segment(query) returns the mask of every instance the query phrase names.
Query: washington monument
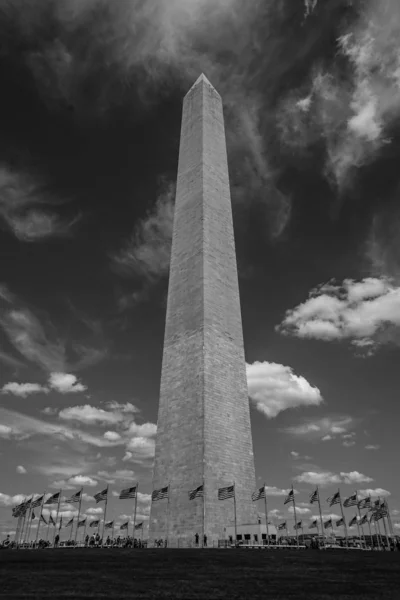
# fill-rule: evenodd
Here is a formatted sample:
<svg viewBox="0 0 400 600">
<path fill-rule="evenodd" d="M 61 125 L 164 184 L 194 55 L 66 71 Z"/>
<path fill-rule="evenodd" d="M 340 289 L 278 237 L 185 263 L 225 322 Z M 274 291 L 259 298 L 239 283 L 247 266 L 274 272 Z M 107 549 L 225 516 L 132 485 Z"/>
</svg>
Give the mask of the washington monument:
<svg viewBox="0 0 400 600">
<path fill-rule="evenodd" d="M 250 494 L 255 490 L 255 476 L 238 282 L 222 102 L 221 97 L 205 76 L 201 75 L 184 98 L 166 321 L 153 481 L 153 491 L 169 485 L 169 498 L 152 503 L 149 531 L 150 544 L 154 539 L 168 539 L 168 544 L 191 542 L 197 532 L 201 540 L 206 534 L 209 544 L 225 537 L 224 529 L 234 523 L 233 499 L 218 500 L 218 488 L 235 484 L 237 524 L 257 524 L 257 511 Z M 204 494 L 190 501 L 188 492 L 203 485 Z"/>
</svg>

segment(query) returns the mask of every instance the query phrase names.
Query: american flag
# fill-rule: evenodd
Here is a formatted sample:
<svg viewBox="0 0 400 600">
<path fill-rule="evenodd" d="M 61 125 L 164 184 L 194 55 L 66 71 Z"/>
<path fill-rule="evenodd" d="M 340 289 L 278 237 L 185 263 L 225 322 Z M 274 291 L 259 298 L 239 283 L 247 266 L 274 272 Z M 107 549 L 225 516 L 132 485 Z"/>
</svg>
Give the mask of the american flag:
<svg viewBox="0 0 400 600">
<path fill-rule="evenodd" d="M 319 496 L 318 489 L 315 490 L 315 491 L 310 494 L 309 501 L 311 505 L 319 500 Z"/>
<path fill-rule="evenodd" d="M 52 516 L 50 515 L 49 519 L 49 523 L 54 526 L 56 525 L 55 521 L 54 521 Z"/>
<path fill-rule="evenodd" d="M 91 522 L 89 526 L 90 527 L 97 527 L 99 525 L 100 521 L 99 520 L 95 520 Z"/>
<path fill-rule="evenodd" d="M 135 499 L 136 497 L 137 492 L 136 491 L 136 486 L 134 487 L 132 487 L 125 489 L 122 490 L 119 496 L 119 499 Z"/>
<path fill-rule="evenodd" d="M 197 497 L 203 497 L 204 493 L 204 489 L 203 484 L 192 490 L 188 492 L 189 500 L 193 500 Z"/>
<path fill-rule="evenodd" d="M 368 523 L 368 513 L 365 513 L 362 517 L 360 521 L 359 522 L 360 525 L 365 525 L 363 524 Z"/>
<path fill-rule="evenodd" d="M 60 496 L 60 492 L 59 492 L 55 494 L 54 494 L 48 498 L 45 502 L 45 505 L 55 504 L 58 503 Z"/>
<path fill-rule="evenodd" d="M 326 529 L 330 527 L 333 527 L 332 522 L 332 518 L 330 519 L 324 523 L 324 528 Z"/>
<path fill-rule="evenodd" d="M 156 501 L 168 498 L 169 490 L 169 486 L 166 486 L 166 487 L 156 490 L 153 491 L 151 501 Z"/>
<path fill-rule="evenodd" d="M 358 518 L 357 520 L 357 515 L 355 515 L 349 522 L 349 527 L 351 527 L 355 524 L 357 524 Z"/>
<path fill-rule="evenodd" d="M 340 491 L 338 491 L 332 496 L 330 496 L 327 500 L 327 504 L 328 502 L 330 507 L 331 507 L 336 504 L 339 504 L 340 502 Z"/>
<path fill-rule="evenodd" d="M 26 508 L 25 503 L 21 503 L 21 504 L 15 507 L 13 507 L 12 511 L 12 515 L 13 517 L 17 517 L 24 516 L 26 513 Z"/>
<path fill-rule="evenodd" d="M 309 529 L 316 528 L 318 528 L 318 522 L 316 518 L 311 524 L 310 523 Z"/>
<path fill-rule="evenodd" d="M 86 520 L 87 520 L 86 518 L 84 519 L 80 521 L 79 521 L 77 526 L 78 528 L 83 527 L 86 525 Z"/>
<path fill-rule="evenodd" d="M 286 521 L 278 525 L 277 530 L 280 530 L 287 529 L 287 526 Z"/>
<path fill-rule="evenodd" d="M 61 529 L 63 525 L 62 526 L 63 520 L 61 516 L 59 526 L 59 530 L 61 530 Z"/>
<path fill-rule="evenodd" d="M 73 524 L 74 520 L 74 518 L 73 518 L 64 526 L 66 527 L 71 526 Z"/>
<path fill-rule="evenodd" d="M 120 530 L 123 530 L 128 529 L 129 522 L 127 522 L 125 523 L 120 526 Z"/>
<path fill-rule="evenodd" d="M 302 529 L 303 525 L 302 526 L 302 521 L 299 522 L 294 525 L 294 528 L 295 530 Z"/>
<path fill-rule="evenodd" d="M 292 488 L 288 494 L 284 502 L 284 506 L 285 505 L 290 502 L 294 502 L 294 491 Z"/>
<path fill-rule="evenodd" d="M 44 497 L 43 495 L 37 498 L 38 499 L 33 500 L 31 504 L 33 510 L 34 507 L 35 508 L 39 507 L 42 503 Z"/>
<path fill-rule="evenodd" d="M 32 511 L 31 518 L 31 520 L 34 520 L 36 517 L 34 511 Z"/>
<path fill-rule="evenodd" d="M 47 521 L 45 519 L 43 515 L 41 515 L 40 519 L 40 523 L 42 522 L 47 525 Z"/>
<path fill-rule="evenodd" d="M 356 493 L 349 497 L 344 500 L 343 505 L 345 507 L 357 506 L 358 502 L 357 494 Z"/>
<path fill-rule="evenodd" d="M 94 495 L 94 499 L 96 500 L 96 503 L 98 503 L 107 499 L 108 488 L 107 488 L 102 491 Z"/>
<path fill-rule="evenodd" d="M 340 519 L 336 521 L 336 526 L 339 526 L 337 527 L 344 525 L 344 521 L 343 517 L 341 518 Z"/>
<path fill-rule="evenodd" d="M 358 503 L 358 507 L 361 509 L 370 509 L 371 507 L 371 497 L 361 499 Z"/>
<path fill-rule="evenodd" d="M 82 489 L 74 494 L 69 498 L 64 501 L 67 503 L 76 503 L 80 501 L 81 497 Z"/>
<path fill-rule="evenodd" d="M 224 500 L 235 497 L 235 485 L 225 487 L 221 488 L 218 489 L 218 500 Z"/>
<path fill-rule="evenodd" d="M 110 521 L 112 522 L 105 523 L 105 527 L 106 529 L 113 528 L 114 526 L 114 521 Z"/>
<path fill-rule="evenodd" d="M 260 499 L 264 499 L 265 497 L 265 486 L 264 486 L 260 488 L 252 494 L 252 501 L 256 501 Z"/>
<path fill-rule="evenodd" d="M 143 529 L 143 522 L 140 523 L 136 525 L 135 526 L 135 530 Z"/>
</svg>

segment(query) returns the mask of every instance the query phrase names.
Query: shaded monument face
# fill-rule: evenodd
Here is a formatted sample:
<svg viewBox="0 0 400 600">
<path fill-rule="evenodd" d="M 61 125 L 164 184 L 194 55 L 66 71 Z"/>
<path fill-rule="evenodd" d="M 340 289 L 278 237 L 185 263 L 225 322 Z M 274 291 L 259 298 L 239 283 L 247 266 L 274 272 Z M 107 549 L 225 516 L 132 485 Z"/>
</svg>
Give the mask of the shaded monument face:
<svg viewBox="0 0 400 600">
<path fill-rule="evenodd" d="M 224 528 L 234 524 L 233 498 L 219 502 L 217 489 L 235 483 L 238 524 L 257 523 L 256 508 L 250 496 L 255 487 L 255 476 L 236 261 L 222 103 L 220 95 L 202 74 L 184 98 L 167 311 L 154 470 L 153 490 L 169 486 L 169 500 L 153 502 L 150 521 L 149 540 L 164 538 L 174 545 L 180 540 L 194 541 L 197 532 L 202 540 L 205 532 L 209 544 L 225 537 Z M 204 483 L 204 496 L 189 500 L 188 492 Z"/>
</svg>

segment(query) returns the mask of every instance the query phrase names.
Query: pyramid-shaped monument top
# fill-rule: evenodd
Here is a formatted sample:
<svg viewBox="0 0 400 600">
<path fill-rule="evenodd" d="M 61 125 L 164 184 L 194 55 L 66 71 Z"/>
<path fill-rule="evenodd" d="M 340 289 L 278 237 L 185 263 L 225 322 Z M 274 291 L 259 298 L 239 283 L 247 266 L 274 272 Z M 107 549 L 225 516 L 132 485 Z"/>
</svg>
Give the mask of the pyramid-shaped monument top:
<svg viewBox="0 0 400 600">
<path fill-rule="evenodd" d="M 215 88 L 214 87 L 203 73 L 198 77 L 198 78 L 194 84 L 193 84 L 188 93 L 190 93 L 193 89 L 194 88 L 200 84 L 209 86 L 219 95 Z"/>
</svg>

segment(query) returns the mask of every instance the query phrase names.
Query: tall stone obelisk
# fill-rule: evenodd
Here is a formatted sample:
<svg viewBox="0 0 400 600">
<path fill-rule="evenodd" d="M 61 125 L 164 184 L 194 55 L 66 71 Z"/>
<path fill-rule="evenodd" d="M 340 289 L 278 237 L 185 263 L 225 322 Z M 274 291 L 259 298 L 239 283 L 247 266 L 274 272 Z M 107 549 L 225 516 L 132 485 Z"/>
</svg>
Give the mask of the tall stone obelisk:
<svg viewBox="0 0 400 600">
<path fill-rule="evenodd" d="M 224 528 L 234 524 L 233 500 L 218 501 L 217 489 L 235 483 L 238 524 L 257 524 L 256 506 L 250 499 L 255 486 L 255 476 L 235 249 L 222 102 L 220 95 L 202 74 L 184 98 L 165 334 L 153 482 L 153 490 L 169 485 L 169 499 L 152 503 L 149 531 L 150 544 L 156 539 L 168 539 L 170 545 L 194 540 L 195 533 L 206 534 L 209 543 L 225 537 Z M 204 496 L 189 500 L 188 491 L 204 484 Z"/>
</svg>

